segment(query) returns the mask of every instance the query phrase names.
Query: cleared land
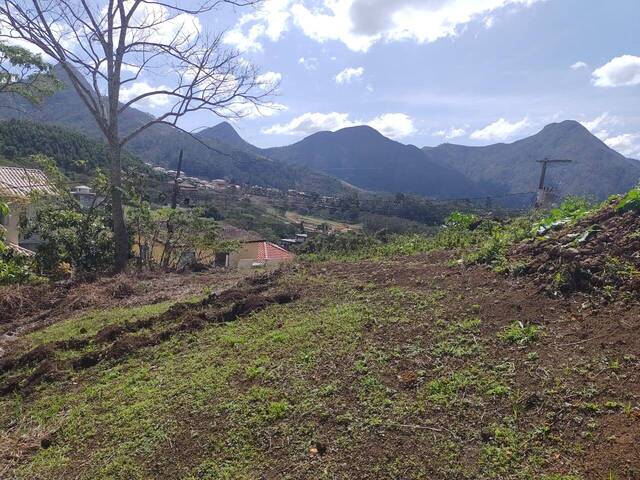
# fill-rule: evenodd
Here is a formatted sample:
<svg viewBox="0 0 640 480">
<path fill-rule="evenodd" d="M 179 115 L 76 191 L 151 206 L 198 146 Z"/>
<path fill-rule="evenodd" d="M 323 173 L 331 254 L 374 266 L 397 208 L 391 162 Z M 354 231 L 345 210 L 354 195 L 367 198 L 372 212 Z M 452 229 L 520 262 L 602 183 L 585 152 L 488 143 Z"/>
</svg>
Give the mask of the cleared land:
<svg viewBox="0 0 640 480">
<path fill-rule="evenodd" d="M 246 281 L 223 293 L 169 307 L 164 303 L 137 306 L 125 319 L 120 308 L 102 310 L 99 331 L 81 315 L 27 334 L 12 355 L 13 365 L 4 362 L 1 408 L 3 478 L 546 478 L 637 478 L 638 472 L 640 420 L 637 408 L 640 382 L 638 365 L 640 309 L 637 304 L 599 304 L 580 299 L 551 299 L 525 278 L 514 279 L 477 267 L 452 266 L 449 254 L 432 254 L 350 262 L 308 264 Z"/>
</svg>

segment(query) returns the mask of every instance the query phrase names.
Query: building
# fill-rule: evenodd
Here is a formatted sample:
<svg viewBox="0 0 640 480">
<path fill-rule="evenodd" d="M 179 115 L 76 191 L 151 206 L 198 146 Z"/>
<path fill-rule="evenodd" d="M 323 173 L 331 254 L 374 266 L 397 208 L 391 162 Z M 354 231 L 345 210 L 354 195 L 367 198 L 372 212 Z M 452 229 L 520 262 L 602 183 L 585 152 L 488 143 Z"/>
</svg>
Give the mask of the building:
<svg viewBox="0 0 640 480">
<path fill-rule="evenodd" d="M 241 244 L 240 248 L 236 251 L 226 255 L 226 260 L 224 266 L 241 269 L 274 266 L 284 263 L 294 261 L 295 255 L 281 247 L 270 242 L 262 240 L 256 241 L 248 241 Z"/>
<path fill-rule="evenodd" d="M 91 189 L 90 187 L 82 185 L 71 188 L 71 193 L 72 195 L 84 209 L 88 209 L 97 202 L 96 195 Z"/>
<path fill-rule="evenodd" d="M 40 241 L 36 238 L 23 238 L 20 233 L 19 222 L 21 216 L 30 214 L 30 197 L 33 193 L 50 194 L 55 194 L 55 190 L 41 170 L 16 167 L 0 167 L 0 197 L 9 204 L 9 214 L 0 216 L 0 222 L 5 230 L 5 241 L 11 247 L 23 247 L 17 251 L 34 250 Z"/>
<path fill-rule="evenodd" d="M 235 251 L 230 253 L 226 252 L 216 252 L 215 261 L 216 266 L 245 269 L 259 267 L 270 266 L 292 261 L 295 257 L 294 255 L 283 248 L 270 242 L 264 240 L 262 236 L 255 232 L 243 229 L 227 224 L 222 224 L 221 240 L 226 241 L 239 243 L 239 248 Z"/>
</svg>

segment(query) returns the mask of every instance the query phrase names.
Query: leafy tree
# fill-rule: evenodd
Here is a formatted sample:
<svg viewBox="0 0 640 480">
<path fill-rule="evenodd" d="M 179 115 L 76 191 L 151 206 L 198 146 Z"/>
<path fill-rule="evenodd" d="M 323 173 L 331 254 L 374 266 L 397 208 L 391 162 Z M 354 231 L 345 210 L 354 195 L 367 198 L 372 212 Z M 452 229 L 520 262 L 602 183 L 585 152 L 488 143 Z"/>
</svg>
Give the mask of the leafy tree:
<svg viewBox="0 0 640 480">
<path fill-rule="evenodd" d="M 232 242 L 222 242 L 219 237 L 219 226 L 215 220 L 204 217 L 201 209 L 173 209 L 165 207 L 151 211 L 148 204 L 143 204 L 139 212 L 135 212 L 132 216 L 132 224 L 140 229 L 134 233 L 141 256 L 146 255 L 144 261 L 148 264 L 156 263 L 167 269 L 175 269 L 189 263 L 205 263 L 212 259 L 214 253 L 220 251 L 231 251 L 238 247 Z M 155 246 L 156 259 L 151 254 Z"/>
<path fill-rule="evenodd" d="M 53 74 L 51 65 L 43 61 L 41 55 L 35 54 L 24 48 L 0 42 L 0 93 L 11 93 L 20 95 L 33 103 L 41 103 L 45 97 L 50 95 L 60 88 L 60 84 Z"/>
<path fill-rule="evenodd" d="M 106 203 L 102 200 L 108 189 L 108 178 L 98 169 L 91 185 L 95 195 L 93 203 L 88 206 L 81 205 L 70 193 L 67 179 L 60 171 L 52 159 L 39 155 L 32 158 L 33 162 L 43 169 L 56 190 L 56 195 L 32 194 L 32 200 L 35 210 L 33 217 L 23 219 L 23 227 L 26 235 L 38 235 L 42 242 L 36 253 L 36 260 L 41 272 L 52 273 L 63 263 L 70 265 L 74 270 L 81 273 L 88 272 L 94 273 L 107 270 L 113 263 L 114 250 L 110 211 Z"/>
</svg>

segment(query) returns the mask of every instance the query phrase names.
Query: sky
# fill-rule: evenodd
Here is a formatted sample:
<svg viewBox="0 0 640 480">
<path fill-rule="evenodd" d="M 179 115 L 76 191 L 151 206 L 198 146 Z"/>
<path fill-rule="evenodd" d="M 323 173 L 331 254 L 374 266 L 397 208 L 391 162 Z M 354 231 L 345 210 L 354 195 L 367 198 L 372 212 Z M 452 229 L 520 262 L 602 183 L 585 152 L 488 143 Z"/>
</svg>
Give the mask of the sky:
<svg viewBox="0 0 640 480">
<path fill-rule="evenodd" d="M 274 96 L 269 99 L 270 108 L 262 108 L 232 123 L 246 140 L 262 148 L 293 143 L 315 132 L 365 124 L 400 142 L 421 146 L 434 146 L 446 142 L 470 145 L 510 142 L 535 133 L 550 123 L 568 119 L 578 120 L 611 147 L 628 156 L 640 159 L 640 32 L 637 25 L 640 14 L 640 0 L 264 0 L 256 7 L 223 7 L 191 19 L 186 13 L 158 34 L 167 35 L 180 25 L 202 33 L 222 33 L 223 47 L 240 51 L 240 61 L 252 63 L 260 69 L 262 82 L 278 86 Z M 141 76 L 122 91 L 123 101 L 171 81 L 157 75 Z M 214 125 L 222 120 L 209 112 L 197 112 L 184 119 L 180 126 L 190 130 Z M 135 105 L 157 116 L 168 108 L 161 96 Z M 180 7 L 197 1 L 179 0 Z"/>
<path fill-rule="evenodd" d="M 333 130 L 357 124 L 368 124 L 395 140 L 420 146 L 431 146 L 446 142 L 473 145 L 512 141 L 537 132 L 548 123 L 569 119 L 581 121 L 588 129 L 622 153 L 640 158 L 640 32 L 636 23 L 640 15 L 640 0 L 340 0 L 268 0 L 258 9 L 238 9 L 233 16 L 221 17 L 218 12 L 209 25 L 227 29 L 225 43 L 242 51 L 243 56 L 280 81 L 277 96 L 271 100 L 281 108 L 268 111 L 268 117 L 245 118 L 234 123 L 241 135 L 259 147 L 292 143 L 316 131 Z"/>
</svg>

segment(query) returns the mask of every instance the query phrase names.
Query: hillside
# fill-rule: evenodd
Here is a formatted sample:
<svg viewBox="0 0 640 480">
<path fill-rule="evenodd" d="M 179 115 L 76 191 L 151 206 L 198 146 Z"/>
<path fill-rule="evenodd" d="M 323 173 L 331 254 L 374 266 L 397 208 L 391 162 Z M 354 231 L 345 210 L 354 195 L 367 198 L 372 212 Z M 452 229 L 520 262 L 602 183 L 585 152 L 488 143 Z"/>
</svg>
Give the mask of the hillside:
<svg viewBox="0 0 640 480">
<path fill-rule="evenodd" d="M 577 204 L 569 204 L 541 219 L 521 218 L 507 224 L 458 218 L 437 237 L 401 237 L 372 249 L 352 250 L 245 278 L 231 272 L 110 278 L 91 284 L 22 287 L 2 290 L 0 305 L 3 359 L 0 363 L 0 473 L 14 479 L 128 478 L 242 479 L 389 478 L 532 480 L 634 479 L 640 469 L 640 337 L 640 292 L 636 281 L 639 191 L 589 212 Z M 608 280 L 580 289 L 562 289 L 553 272 L 574 262 Z M 541 246 L 535 259 L 527 256 L 527 247 Z M 551 226 L 570 215 L 563 227 Z"/>
<path fill-rule="evenodd" d="M 363 126 L 342 129 L 336 132 L 322 132 L 314 134 L 292 145 L 263 150 L 265 155 L 282 161 L 307 167 L 334 175 L 356 186 L 366 189 L 378 191 L 413 193 L 440 198 L 452 198 L 481 195 L 486 191 L 486 186 L 477 185 L 454 169 L 424 156 L 418 148 L 393 141 L 385 137 L 371 127 Z"/>
<path fill-rule="evenodd" d="M 197 136 L 204 141 L 213 144 L 219 143 L 234 147 L 242 151 L 261 154 L 261 149 L 247 142 L 241 137 L 230 123 L 224 121 L 214 126 L 202 130 L 198 132 Z"/>
<path fill-rule="evenodd" d="M 198 135 L 204 143 L 177 129 L 163 124 L 148 129 L 128 144 L 128 150 L 142 159 L 153 163 L 171 168 L 176 168 L 180 148 L 185 150 L 183 171 L 188 174 L 210 179 L 227 178 L 237 183 L 246 183 L 285 189 L 291 188 L 332 194 L 349 190 L 343 183 L 330 176 L 315 173 L 305 168 L 288 165 L 257 155 L 255 147 L 249 148 L 246 143 L 239 142 L 238 137 L 223 131 L 224 127 L 218 126 L 217 135 L 223 135 L 231 144 L 219 140 L 212 144 L 205 143 L 213 139 L 205 130 Z M 70 86 L 68 76 L 57 66 L 54 73 L 67 86 L 45 100 L 41 106 L 34 106 L 16 96 L 5 94 L 0 109 L 0 119 L 22 119 L 74 129 L 95 139 L 102 140 L 102 136 L 90 114 L 75 92 Z M 122 113 L 120 124 L 122 133 L 129 132 L 147 121 L 150 117 L 147 113 L 131 108 Z"/>
<path fill-rule="evenodd" d="M 72 129 L 24 120 L 0 121 L 0 154 L 4 157 L 1 161 L 6 164 L 17 165 L 28 163 L 27 156 L 38 154 L 43 154 L 53 159 L 62 171 L 69 174 L 90 174 L 99 166 L 105 171 L 108 167 L 108 159 L 106 145 L 102 142 L 88 137 Z M 127 155 L 124 161 L 129 164 L 142 164 L 137 158 Z"/>
<path fill-rule="evenodd" d="M 490 181 L 502 185 L 510 193 L 528 192 L 537 189 L 541 166 L 535 161 L 545 158 L 574 160 L 574 164 L 549 167 L 546 183 L 562 195 L 593 196 L 601 200 L 611 194 L 624 192 L 635 186 L 640 178 L 640 162 L 627 158 L 610 148 L 579 123 L 574 121 L 566 121 L 548 125 L 535 135 L 509 144 L 499 144 L 479 147 L 445 144 L 435 147 L 425 147 L 423 150 L 427 158 L 443 162 L 468 177 L 484 182 Z"/>
</svg>

